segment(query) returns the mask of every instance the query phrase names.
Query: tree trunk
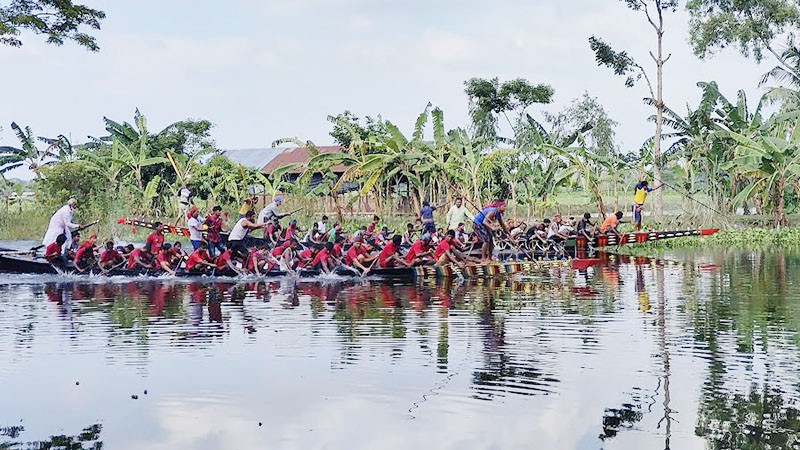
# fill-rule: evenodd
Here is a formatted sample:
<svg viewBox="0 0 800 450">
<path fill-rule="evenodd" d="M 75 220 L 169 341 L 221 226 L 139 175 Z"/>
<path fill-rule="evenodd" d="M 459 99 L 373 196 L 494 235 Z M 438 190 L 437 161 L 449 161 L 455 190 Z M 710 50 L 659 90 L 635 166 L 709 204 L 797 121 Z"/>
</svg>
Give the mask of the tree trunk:
<svg viewBox="0 0 800 450">
<path fill-rule="evenodd" d="M 785 197 L 785 177 L 781 175 L 778 178 L 776 182 L 776 201 L 775 209 L 776 221 L 776 226 L 780 228 L 786 226 L 788 222 L 786 218 L 784 205 Z"/>
<path fill-rule="evenodd" d="M 657 4 L 658 11 L 657 46 L 657 56 L 655 57 L 657 69 L 657 93 L 656 104 L 657 108 L 655 140 L 654 144 L 653 157 L 654 161 L 653 168 L 653 173 L 655 181 L 661 183 L 661 140 L 663 124 L 664 105 L 663 96 L 663 67 L 664 63 L 663 54 L 663 17 L 660 4 Z M 653 204 L 655 217 L 657 221 L 663 213 L 662 190 L 655 190 Z"/>
</svg>

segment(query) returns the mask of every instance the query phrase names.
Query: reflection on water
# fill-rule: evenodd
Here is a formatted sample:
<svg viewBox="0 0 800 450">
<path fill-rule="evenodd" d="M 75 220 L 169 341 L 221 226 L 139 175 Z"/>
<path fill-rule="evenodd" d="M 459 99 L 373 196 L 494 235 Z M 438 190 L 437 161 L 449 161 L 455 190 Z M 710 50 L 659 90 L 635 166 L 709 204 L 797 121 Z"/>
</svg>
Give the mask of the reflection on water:
<svg viewBox="0 0 800 450">
<path fill-rule="evenodd" d="M 559 268 L 506 280 L 471 280 L 460 282 L 385 283 L 378 280 L 299 282 L 293 280 L 205 282 L 200 280 L 12 278 L 0 282 L 0 430 L 0 448 L 318 448 L 400 448 L 415 445 L 427 448 L 797 448 L 800 444 L 799 392 L 800 258 L 796 254 L 760 253 L 672 254 L 665 260 L 608 258 L 603 265 L 580 272 Z"/>
</svg>

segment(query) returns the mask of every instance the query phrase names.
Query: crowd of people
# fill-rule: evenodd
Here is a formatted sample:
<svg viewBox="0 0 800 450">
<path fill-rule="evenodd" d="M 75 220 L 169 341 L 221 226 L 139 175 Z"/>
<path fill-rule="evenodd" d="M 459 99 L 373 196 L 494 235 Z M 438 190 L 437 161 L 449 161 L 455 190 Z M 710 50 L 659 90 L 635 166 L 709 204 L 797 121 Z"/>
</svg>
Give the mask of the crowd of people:
<svg viewBox="0 0 800 450">
<path fill-rule="evenodd" d="M 303 232 L 295 219 L 283 226 L 280 221 L 293 213 L 280 213 L 283 199 L 279 194 L 257 214 L 254 208 L 256 198 L 245 200 L 232 227 L 227 229 L 228 216 L 220 206 L 215 206 L 203 216 L 195 205 L 189 206 L 185 221 L 191 248 L 186 251 L 180 241 L 165 243 L 166 226 L 157 221 L 143 246 L 116 246 L 111 240 L 100 245 L 94 233 L 83 241 L 72 218 L 78 203 L 74 198 L 53 215 L 43 243 L 46 259 L 53 265 L 67 267 L 70 263 L 78 273 L 95 270 L 106 273 L 118 269 L 140 272 L 174 274 L 179 270 L 197 274 L 236 275 L 252 274 L 261 276 L 275 270 L 292 274 L 308 269 L 329 273 L 341 268 L 364 276 L 375 268 L 400 268 L 421 265 L 453 265 L 459 267 L 490 262 L 495 254 L 495 240 L 500 238 L 518 249 L 521 243 L 528 250 L 553 248 L 574 237 L 584 237 L 591 243 L 598 234 L 619 235 L 617 228 L 623 217 L 622 211 L 611 214 L 600 223 L 593 223 L 591 213 L 585 213 L 577 222 L 573 216 L 565 219 L 560 214 L 532 225 L 503 219 L 507 202 L 500 200 L 484 206 L 473 215 L 462 198 L 456 198 L 445 216 L 446 227 L 437 227 L 434 213 L 446 205 L 432 205 L 425 200 L 414 221 L 401 232 L 381 225 L 381 218 L 375 215 L 369 223 L 347 233 L 341 223 L 332 223 L 325 214 Z M 647 192 L 652 191 L 645 180 L 637 185 L 634 208 L 635 228 L 641 227 L 641 209 Z"/>
</svg>

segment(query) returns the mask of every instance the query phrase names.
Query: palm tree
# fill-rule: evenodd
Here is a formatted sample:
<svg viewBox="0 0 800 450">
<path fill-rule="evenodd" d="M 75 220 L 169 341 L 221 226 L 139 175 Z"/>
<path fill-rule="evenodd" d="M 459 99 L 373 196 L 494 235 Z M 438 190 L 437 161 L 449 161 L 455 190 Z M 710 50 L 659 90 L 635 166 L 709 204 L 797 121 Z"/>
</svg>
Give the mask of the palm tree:
<svg viewBox="0 0 800 450">
<path fill-rule="evenodd" d="M 30 127 L 25 127 L 24 130 L 13 121 L 11 127 L 16 135 L 22 147 L 0 146 L 0 173 L 4 173 L 22 166 L 27 162 L 29 170 L 33 171 L 37 178 L 41 178 L 40 169 L 43 165 L 52 164 L 53 161 L 45 161 L 49 158 L 56 158 L 57 154 L 50 151 L 50 148 L 43 150 L 37 148 L 34 135 Z"/>
</svg>

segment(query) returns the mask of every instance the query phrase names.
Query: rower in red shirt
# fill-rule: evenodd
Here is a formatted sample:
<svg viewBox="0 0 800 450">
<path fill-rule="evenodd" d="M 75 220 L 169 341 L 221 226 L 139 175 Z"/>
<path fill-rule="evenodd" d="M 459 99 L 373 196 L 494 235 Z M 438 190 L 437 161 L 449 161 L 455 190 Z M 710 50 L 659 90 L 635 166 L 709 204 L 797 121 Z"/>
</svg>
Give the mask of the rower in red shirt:
<svg viewBox="0 0 800 450">
<path fill-rule="evenodd" d="M 92 235 L 89 240 L 85 241 L 78 249 L 73 260 L 73 264 L 78 272 L 83 272 L 90 268 L 94 265 L 95 261 L 94 245 L 96 236 Z"/>
<path fill-rule="evenodd" d="M 163 243 L 157 255 L 156 260 L 157 267 L 162 270 L 172 275 L 175 275 L 175 271 L 172 267 L 173 259 L 174 256 L 171 245 L 168 243 Z"/>
<path fill-rule="evenodd" d="M 145 245 L 149 245 L 151 252 L 155 253 L 159 251 L 164 241 L 164 236 L 163 232 L 164 228 L 163 224 L 160 222 L 155 222 L 154 225 L 155 228 L 153 232 L 150 233 L 146 239 Z"/>
<path fill-rule="evenodd" d="M 134 249 L 130 254 L 128 258 L 127 268 L 130 270 L 149 270 L 153 268 L 153 257 L 147 244 L 143 247 Z"/>
<path fill-rule="evenodd" d="M 257 249 L 251 249 L 248 256 L 247 265 L 247 270 L 252 273 L 256 273 L 257 277 L 267 273 L 277 265 L 277 261 L 271 256 L 268 245 L 263 245 Z"/>
<path fill-rule="evenodd" d="M 309 247 L 299 252 L 298 257 L 298 267 L 306 267 L 310 263 L 311 263 L 316 255 L 317 251 L 314 247 Z"/>
<path fill-rule="evenodd" d="M 436 265 L 443 266 L 449 264 L 455 264 L 464 269 L 466 262 L 470 262 L 477 263 L 478 261 L 466 255 L 458 250 L 454 230 L 448 230 L 441 242 L 437 246 L 435 251 L 434 258 L 436 261 Z"/>
<path fill-rule="evenodd" d="M 326 273 L 330 273 L 335 267 L 334 262 L 332 257 L 332 253 L 334 248 L 334 244 L 328 241 L 323 248 L 316 255 L 311 264 L 311 267 L 315 269 L 321 270 Z"/>
<path fill-rule="evenodd" d="M 408 267 L 408 265 L 399 253 L 402 242 L 402 236 L 396 234 L 385 246 L 379 254 L 379 264 L 381 268 L 388 268 L 397 266 Z"/>
<path fill-rule="evenodd" d="M 120 253 L 115 249 L 112 241 L 106 242 L 105 250 L 101 254 L 98 264 L 101 270 L 105 271 L 123 263 L 124 259 Z"/>
<path fill-rule="evenodd" d="M 432 250 L 430 247 L 431 236 L 427 233 L 422 235 L 422 237 L 413 244 L 406 256 L 406 263 L 410 266 L 424 264 L 432 262 Z"/>
<path fill-rule="evenodd" d="M 205 241 L 201 241 L 197 249 L 190 254 L 186 261 L 186 270 L 193 273 L 205 273 L 211 269 L 215 269 L 216 267 L 211 261 L 208 252 L 206 251 L 207 245 Z"/>
<path fill-rule="evenodd" d="M 232 258 L 232 253 L 230 249 L 226 249 L 223 253 L 218 256 L 215 262 L 216 266 L 216 273 L 219 274 L 240 275 L 242 274 L 241 270 L 237 267 L 235 265 Z"/>
<path fill-rule="evenodd" d="M 66 243 L 67 239 L 65 235 L 61 233 L 56 239 L 56 241 L 48 245 L 46 249 L 45 256 L 46 260 L 52 264 L 59 265 L 63 267 L 65 260 L 62 254 L 63 245 Z"/>
<path fill-rule="evenodd" d="M 370 256 L 369 252 L 366 247 L 361 236 L 355 238 L 354 242 L 345 254 L 345 264 L 353 266 L 362 270 L 362 276 L 365 276 L 370 270 L 371 267 L 366 267 L 378 258 L 378 255 Z"/>
</svg>

